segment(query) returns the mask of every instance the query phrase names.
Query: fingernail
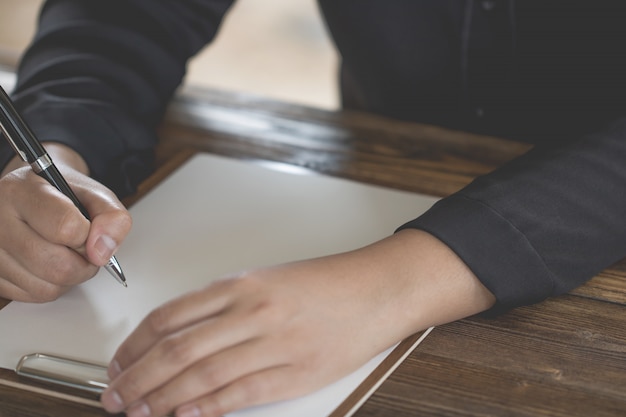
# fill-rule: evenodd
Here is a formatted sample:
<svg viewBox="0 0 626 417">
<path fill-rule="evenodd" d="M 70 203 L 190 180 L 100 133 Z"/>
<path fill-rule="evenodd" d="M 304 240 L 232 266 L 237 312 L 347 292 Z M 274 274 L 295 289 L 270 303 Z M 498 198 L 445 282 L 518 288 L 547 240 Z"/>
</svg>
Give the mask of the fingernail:
<svg viewBox="0 0 626 417">
<path fill-rule="evenodd" d="M 184 406 L 180 408 L 176 411 L 176 417 L 201 417 L 201 413 L 199 408 L 197 406 L 193 405 Z"/>
<path fill-rule="evenodd" d="M 149 406 L 144 402 L 140 402 L 135 404 L 129 408 L 126 412 L 127 417 L 150 417 L 151 413 Z"/>
<path fill-rule="evenodd" d="M 94 249 L 102 261 L 108 261 L 112 256 L 117 246 L 115 241 L 109 236 L 105 235 L 101 235 L 96 241 L 94 245 Z"/>
<path fill-rule="evenodd" d="M 108 368 L 107 373 L 110 379 L 112 380 L 116 378 L 122 371 L 118 361 L 117 360 L 113 360 L 110 364 Z"/>
<path fill-rule="evenodd" d="M 110 412 L 116 413 L 121 411 L 125 408 L 121 396 L 115 391 L 105 391 L 101 397 L 101 401 L 105 409 Z"/>
</svg>

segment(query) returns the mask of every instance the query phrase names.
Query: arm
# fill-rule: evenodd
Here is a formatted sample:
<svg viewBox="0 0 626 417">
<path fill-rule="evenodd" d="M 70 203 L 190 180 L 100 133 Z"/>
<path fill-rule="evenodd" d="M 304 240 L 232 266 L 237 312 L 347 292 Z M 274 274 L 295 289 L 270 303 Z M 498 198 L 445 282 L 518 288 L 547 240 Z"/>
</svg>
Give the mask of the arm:
<svg viewBox="0 0 626 417">
<path fill-rule="evenodd" d="M 186 61 L 214 35 L 219 22 L 229 5 L 229 1 L 179 1 L 115 0 L 103 2 L 90 0 L 49 0 L 42 8 L 37 35 L 21 60 L 14 100 L 17 108 L 41 141 L 45 143 L 57 165 L 90 213 L 91 224 L 64 198 L 52 191 L 27 168 L 20 168 L 12 150 L 4 140 L 0 141 L 0 166 L 3 170 L 0 186 L 0 195 L 11 195 L 0 204 L 0 224 L 3 230 L 0 243 L 0 296 L 27 301 L 46 301 L 54 299 L 72 286 L 93 276 L 104 257 L 115 251 L 130 228 L 130 217 L 115 195 L 101 184 L 111 188 L 118 196 L 128 195 L 152 169 L 153 149 L 157 141 L 155 129 L 171 96 L 183 78 Z"/>
<path fill-rule="evenodd" d="M 491 173 L 479 178 L 459 193 L 442 200 L 423 216 L 407 224 L 403 228 L 420 228 L 436 236 L 451 247 L 497 298 L 494 313 L 521 305 L 536 303 L 548 297 L 564 293 L 580 285 L 602 270 L 626 256 L 626 225 L 624 219 L 626 172 L 626 119 L 620 119 L 601 130 L 568 143 L 550 147 L 537 147 L 527 154 Z"/>
<path fill-rule="evenodd" d="M 93 178 L 111 188 L 121 197 L 133 192 L 136 186 L 152 170 L 152 153 L 157 140 L 155 129 L 162 117 L 168 102 L 183 78 L 187 61 L 214 36 L 220 21 L 232 1 L 180 1 L 114 0 L 108 1 L 48 0 L 42 8 L 38 29 L 32 44 L 23 56 L 18 73 L 18 81 L 14 97 L 15 105 L 41 141 L 62 143 L 73 149 L 84 158 Z M 3 143 L 0 147 L 0 166 L 4 166 L 13 154 Z"/>
<path fill-rule="evenodd" d="M 401 228 L 394 236 L 353 252 L 248 273 L 218 283 L 168 303 L 148 316 L 117 352 L 109 369 L 112 383 L 101 399 L 106 409 L 115 412 L 126 409 L 131 417 L 148 410 L 155 416 L 171 411 L 200 413 L 189 415 L 217 416 L 239 408 L 293 397 L 316 389 L 352 371 L 381 350 L 418 330 L 490 309 L 494 312 L 533 302 L 564 291 L 590 278 L 598 270 L 624 255 L 623 219 L 619 214 L 625 202 L 623 193 L 614 193 L 623 183 L 624 142 L 617 123 L 612 129 L 560 147 L 538 149 L 481 178 L 453 196 L 442 200 L 423 216 Z M 343 355 L 333 347 L 342 346 Z"/>
<path fill-rule="evenodd" d="M 101 397 L 107 411 L 118 412 L 125 409 L 130 417 L 145 415 L 161 416 L 177 408 L 178 413 L 198 411 L 202 417 L 219 416 L 235 409 L 290 398 L 313 391 L 353 371 L 378 353 L 420 329 L 458 319 L 488 309 L 495 299 L 451 250 L 429 234 L 418 230 L 405 230 L 372 245 L 351 252 L 254 271 L 221 281 L 172 301 L 151 313 L 119 349 L 109 369 L 113 381 Z"/>
<path fill-rule="evenodd" d="M 453 249 L 498 299 L 494 312 L 538 301 L 574 288 L 626 254 L 624 210 L 626 115 L 623 103 L 626 95 L 624 40 L 624 8 L 607 1 L 585 8 L 586 14 L 569 7 L 556 12 L 544 2 L 512 2 L 499 13 L 463 10 L 463 5 L 415 2 L 384 3 L 364 0 L 356 10 L 347 2 L 319 1 L 342 59 L 344 88 L 349 105 L 406 120 L 436 124 L 535 143 L 538 147 L 522 158 L 478 180 L 459 193 L 440 202 L 424 216 L 404 226 L 429 231 Z M 459 47 L 465 45 L 468 59 L 462 75 L 458 70 Z M 468 89 L 458 89 L 461 74 Z"/>
</svg>

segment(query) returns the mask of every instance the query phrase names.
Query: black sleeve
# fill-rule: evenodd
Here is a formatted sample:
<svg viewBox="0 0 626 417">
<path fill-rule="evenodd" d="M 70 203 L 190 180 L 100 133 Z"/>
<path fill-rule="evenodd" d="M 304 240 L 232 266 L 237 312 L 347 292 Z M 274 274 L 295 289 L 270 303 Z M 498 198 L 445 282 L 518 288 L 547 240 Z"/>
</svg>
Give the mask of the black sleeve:
<svg viewBox="0 0 626 417">
<path fill-rule="evenodd" d="M 480 177 L 461 191 L 441 200 L 422 216 L 402 226 L 423 229 L 438 237 L 456 252 L 497 299 L 494 313 L 522 305 L 538 302 L 548 297 L 564 293 L 581 284 L 626 255 L 626 118 L 615 122 L 602 131 L 570 144 L 548 148 L 537 147 L 528 153 L 488 175 Z"/>
<path fill-rule="evenodd" d="M 18 73 L 18 83 L 13 96 L 18 109 L 41 141 L 56 141 L 70 146 L 84 157 L 94 178 L 113 189 L 120 197 L 132 193 L 138 184 L 152 169 L 153 151 L 156 141 L 155 127 L 162 118 L 166 105 L 183 78 L 187 61 L 213 38 L 224 15 L 233 0 L 48 0 L 42 8 L 36 36 L 22 58 Z M 4 166 L 14 154 L 3 140 L 0 145 L 0 166 Z"/>
</svg>

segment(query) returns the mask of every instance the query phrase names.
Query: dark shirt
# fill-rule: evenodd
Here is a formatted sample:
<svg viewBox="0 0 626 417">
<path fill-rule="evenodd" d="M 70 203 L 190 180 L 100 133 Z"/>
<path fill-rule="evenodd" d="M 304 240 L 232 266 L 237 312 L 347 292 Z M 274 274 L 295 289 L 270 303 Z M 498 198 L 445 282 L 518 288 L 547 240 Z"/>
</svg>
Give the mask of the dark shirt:
<svg viewBox="0 0 626 417">
<path fill-rule="evenodd" d="M 531 152 L 482 177 L 454 195 L 443 199 L 425 214 L 401 227 L 423 228 L 450 246 L 497 298 L 496 312 L 569 291 L 626 254 L 626 81 L 626 47 L 626 5 L 623 1 L 489 0 L 320 0 L 321 9 L 342 58 L 341 76 L 343 105 L 396 118 L 516 139 L 536 144 Z M 152 169 L 152 152 L 157 141 L 155 130 L 171 97 L 184 76 L 186 62 L 213 38 L 232 1 L 216 0 L 52 0 L 45 4 L 35 40 L 24 56 L 18 72 L 16 103 L 41 140 L 62 142 L 76 149 L 87 161 L 93 177 L 110 187 L 120 196 L 130 193 Z M 1 166 L 11 157 L 11 151 L 4 144 L 0 149 Z"/>
</svg>

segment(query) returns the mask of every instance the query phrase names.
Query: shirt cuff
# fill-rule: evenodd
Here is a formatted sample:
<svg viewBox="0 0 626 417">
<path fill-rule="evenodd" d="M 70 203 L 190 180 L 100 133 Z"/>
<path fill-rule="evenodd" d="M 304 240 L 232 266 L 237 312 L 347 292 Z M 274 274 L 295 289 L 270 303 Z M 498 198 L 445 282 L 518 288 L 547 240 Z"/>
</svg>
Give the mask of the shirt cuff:
<svg viewBox="0 0 626 417">
<path fill-rule="evenodd" d="M 438 201 L 435 205 L 420 217 L 405 224 L 397 229 L 416 228 L 428 232 L 446 244 L 462 259 L 487 289 L 493 293 L 497 302 L 488 314 L 499 314 L 515 307 L 539 302 L 552 294 L 555 280 L 541 258 L 523 234 L 508 221 L 487 205 L 457 193 L 451 196 Z"/>
</svg>

